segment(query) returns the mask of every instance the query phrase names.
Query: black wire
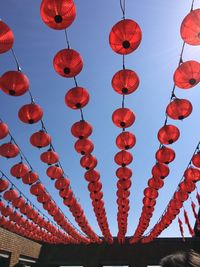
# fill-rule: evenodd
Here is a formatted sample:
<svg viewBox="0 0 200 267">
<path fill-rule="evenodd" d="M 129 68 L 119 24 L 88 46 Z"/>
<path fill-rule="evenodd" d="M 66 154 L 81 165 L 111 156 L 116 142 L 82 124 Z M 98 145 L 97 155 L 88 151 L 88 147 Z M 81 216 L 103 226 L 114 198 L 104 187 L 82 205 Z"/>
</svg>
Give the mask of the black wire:
<svg viewBox="0 0 200 267">
<path fill-rule="evenodd" d="M 13 49 L 12 47 L 11 50 L 11 51 L 17 66 L 18 71 L 22 72 L 20 71 L 22 70 L 19 63 L 19 62 Z"/>
<path fill-rule="evenodd" d="M 67 48 L 70 49 L 70 46 L 68 36 L 66 29 L 64 29 L 66 40 L 67 44 Z"/>
<path fill-rule="evenodd" d="M 122 4 L 122 0 L 120 0 L 120 6 L 123 16 L 122 18 L 125 19 L 125 0 L 123 0 L 123 2 Z"/>
</svg>

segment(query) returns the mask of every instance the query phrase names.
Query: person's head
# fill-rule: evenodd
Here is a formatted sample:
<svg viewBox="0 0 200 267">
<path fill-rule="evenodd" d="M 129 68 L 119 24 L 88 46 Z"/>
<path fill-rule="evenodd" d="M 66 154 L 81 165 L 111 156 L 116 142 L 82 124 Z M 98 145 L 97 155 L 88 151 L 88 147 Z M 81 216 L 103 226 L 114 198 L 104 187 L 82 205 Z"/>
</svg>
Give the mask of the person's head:
<svg viewBox="0 0 200 267">
<path fill-rule="evenodd" d="M 200 267 L 200 254 L 198 254 L 193 251 L 188 251 L 190 252 L 178 252 L 167 256 L 162 259 L 161 260 L 160 265 L 163 267 Z"/>
</svg>

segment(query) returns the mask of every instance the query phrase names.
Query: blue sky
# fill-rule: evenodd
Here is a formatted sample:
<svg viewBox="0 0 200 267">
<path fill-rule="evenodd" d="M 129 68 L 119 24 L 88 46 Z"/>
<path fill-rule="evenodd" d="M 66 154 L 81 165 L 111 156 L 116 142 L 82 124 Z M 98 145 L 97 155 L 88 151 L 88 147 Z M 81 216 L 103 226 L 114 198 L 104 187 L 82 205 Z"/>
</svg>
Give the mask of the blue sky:
<svg viewBox="0 0 200 267">
<path fill-rule="evenodd" d="M 136 116 L 136 121 L 130 129 L 136 136 L 138 144 L 131 150 L 134 159 L 131 165 L 133 172 L 127 235 L 133 235 L 141 212 L 143 192 L 151 175 L 151 169 L 155 162 L 155 153 L 158 148 L 157 132 L 163 125 L 165 114 L 165 109 L 169 101 L 173 84 L 173 74 L 177 66 L 182 45 L 182 41 L 179 33 L 181 22 L 190 9 L 191 1 L 187 0 L 180 3 L 170 0 L 130 1 L 126 0 L 126 17 L 134 20 L 141 26 L 143 37 L 141 44 L 137 50 L 126 57 L 126 67 L 132 69 L 140 76 L 140 85 L 137 91 L 126 98 L 126 106 L 132 109 Z M 60 50 L 66 47 L 64 31 L 56 31 L 47 27 L 40 18 L 40 1 L 8 0 L 1 3 L 0 17 L 11 27 L 15 36 L 14 48 L 23 71 L 30 78 L 31 90 L 36 102 L 43 107 L 45 125 L 52 138 L 54 146 L 59 154 L 61 162 L 70 179 L 73 191 L 81 203 L 90 224 L 97 234 L 101 235 L 92 207 L 87 188 L 87 183 L 84 179 L 84 172 L 79 163 L 80 157 L 75 151 L 73 147 L 75 139 L 70 133 L 71 125 L 80 119 L 80 112 L 71 110 L 64 104 L 64 97 L 68 89 L 74 87 L 73 79 L 65 79 L 55 73 L 52 64 L 53 57 Z M 100 172 L 108 221 L 112 234 L 116 235 L 118 231 L 117 227 L 116 182 L 115 172 L 117 168 L 113 159 L 115 154 L 118 150 L 115 145 L 115 138 L 121 131 L 113 125 L 111 118 L 112 112 L 121 106 L 121 96 L 115 93 L 111 86 L 111 80 L 116 71 L 122 69 L 122 57 L 111 50 L 108 41 L 108 37 L 111 27 L 122 18 L 119 1 L 76 1 L 77 17 L 73 24 L 67 29 L 71 47 L 76 50 L 82 55 L 84 64 L 83 70 L 77 77 L 79 85 L 87 88 L 90 94 L 90 102 L 84 110 L 85 119 L 93 125 L 93 133 L 91 137 L 95 146 L 94 154 L 98 160 L 97 168 Z M 176 89 L 177 96 L 188 99 L 192 102 L 193 112 L 190 117 L 183 121 L 173 122 L 180 129 L 181 135 L 179 140 L 171 146 L 176 152 L 176 160 L 170 164 L 170 175 L 166 178 L 164 187 L 160 190 L 154 214 L 150 224 L 150 228 L 154 225 L 162 213 L 176 188 L 199 140 L 200 125 L 199 120 L 200 113 L 199 104 L 199 85 L 189 90 Z M 11 132 L 44 183 L 66 215 L 77 226 L 67 208 L 62 204 L 62 200 L 54 189 L 53 183 L 45 174 L 45 166 L 39 159 L 40 152 L 29 144 L 29 138 L 32 133 L 40 129 L 40 124 L 26 125 L 20 122 L 17 115 L 19 108 L 30 101 L 28 94 L 18 97 L 12 97 L 0 92 L 0 116 L 9 126 Z M 0 74 L 17 68 L 10 52 L 0 55 Z M 198 60 L 200 55 L 199 47 L 186 46 L 183 56 L 184 61 L 192 59 Z M 177 219 L 169 228 L 163 232 L 161 236 L 180 236 Z M 8 160 L 0 157 L 0 168 L 9 175 L 9 169 L 19 158 Z M 28 187 L 23 186 L 21 182 L 11 177 L 13 183 L 19 185 L 29 197 Z M 191 224 L 195 223 L 191 211 L 189 200 L 185 205 L 190 216 Z M 184 225 L 185 235 L 190 235 Z M 197 0 L 194 8 L 200 7 Z M 32 199 L 36 206 L 41 207 Z M 181 211 L 181 220 L 183 215 Z"/>
</svg>

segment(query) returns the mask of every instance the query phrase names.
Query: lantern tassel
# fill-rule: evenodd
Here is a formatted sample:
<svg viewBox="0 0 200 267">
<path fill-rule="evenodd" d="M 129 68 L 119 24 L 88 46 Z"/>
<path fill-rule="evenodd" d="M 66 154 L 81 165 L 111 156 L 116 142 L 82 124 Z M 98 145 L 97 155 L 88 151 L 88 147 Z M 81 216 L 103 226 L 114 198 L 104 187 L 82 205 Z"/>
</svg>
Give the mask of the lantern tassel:
<svg viewBox="0 0 200 267">
<path fill-rule="evenodd" d="M 187 224 L 189 232 L 191 236 L 194 236 L 194 231 L 191 226 L 189 220 L 187 212 L 184 210 L 184 216 L 186 225 Z"/>
<path fill-rule="evenodd" d="M 200 207 L 200 194 L 197 192 L 196 197 L 199 205 Z"/>
<path fill-rule="evenodd" d="M 178 218 L 179 227 L 180 231 L 183 241 L 184 242 L 185 242 L 184 233 L 183 227 L 182 224 L 183 224 L 180 218 Z"/>
</svg>

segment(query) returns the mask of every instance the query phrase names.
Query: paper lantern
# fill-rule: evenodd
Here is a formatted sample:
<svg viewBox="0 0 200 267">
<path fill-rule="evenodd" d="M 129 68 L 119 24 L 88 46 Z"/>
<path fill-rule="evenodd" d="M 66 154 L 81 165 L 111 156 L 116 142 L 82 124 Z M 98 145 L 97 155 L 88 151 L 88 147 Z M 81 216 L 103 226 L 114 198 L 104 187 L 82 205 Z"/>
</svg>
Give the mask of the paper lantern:
<svg viewBox="0 0 200 267">
<path fill-rule="evenodd" d="M 74 137 L 81 139 L 86 138 L 90 136 L 92 132 L 92 126 L 87 122 L 83 120 L 82 120 L 80 121 L 79 121 L 73 124 L 71 128 L 71 132 Z"/>
<path fill-rule="evenodd" d="M 50 145 L 51 141 L 51 139 L 50 135 L 45 132 L 46 131 L 41 130 L 41 131 L 36 132 L 31 135 L 30 139 L 30 143 L 35 147 L 40 148 L 45 147 L 49 145 Z"/>
<path fill-rule="evenodd" d="M 34 183 L 36 184 L 31 185 L 30 190 L 31 194 L 36 195 L 34 196 L 38 196 L 44 193 L 45 192 L 45 188 L 43 184 L 39 182 Z"/>
<path fill-rule="evenodd" d="M 121 179 L 117 181 L 117 188 L 120 190 L 126 190 L 130 189 L 132 183 L 130 179 L 124 179 L 126 180 Z"/>
<path fill-rule="evenodd" d="M 198 154 L 193 155 L 192 159 L 192 163 L 195 167 L 200 168 L 200 152 L 196 153 Z"/>
<path fill-rule="evenodd" d="M 158 197 L 158 193 L 156 189 L 149 187 L 145 189 L 144 192 L 145 197 L 149 198 L 150 199 L 156 199 Z"/>
<path fill-rule="evenodd" d="M 148 186 L 157 190 L 158 190 L 163 187 L 164 183 L 162 179 L 158 177 L 151 177 L 153 178 L 149 179 L 148 184 Z"/>
<path fill-rule="evenodd" d="M 86 171 L 84 176 L 87 181 L 90 182 L 95 182 L 99 180 L 100 179 L 100 175 L 99 172 L 94 169 Z"/>
<path fill-rule="evenodd" d="M 17 198 L 19 197 L 18 193 L 15 189 L 11 189 L 9 190 L 5 192 L 4 191 L 3 198 L 8 201 L 12 201 Z"/>
<path fill-rule="evenodd" d="M 8 26 L 8 25 L 1 20 L 0 21 L 0 53 L 4 53 L 8 51 L 12 48 L 14 41 L 14 36 L 12 31 Z"/>
<path fill-rule="evenodd" d="M 185 180 L 187 181 L 196 182 L 200 181 L 200 170 L 199 170 L 196 168 L 190 167 L 186 169 L 184 173 Z"/>
<path fill-rule="evenodd" d="M 48 176 L 52 179 L 56 179 L 61 178 L 63 174 L 63 170 L 57 165 L 52 166 L 48 167 L 48 168 L 46 172 L 47 176 Z"/>
<path fill-rule="evenodd" d="M 116 176 L 120 179 L 130 179 L 132 175 L 132 170 L 127 167 L 121 167 L 119 168 L 118 168 L 116 172 Z"/>
<path fill-rule="evenodd" d="M 130 148 L 134 147 L 135 143 L 136 143 L 136 139 L 135 135 L 130 132 L 126 131 L 124 131 L 118 135 L 116 139 L 116 144 L 119 149 L 125 150 L 132 149 Z"/>
<path fill-rule="evenodd" d="M 193 109 L 192 105 L 189 100 L 184 99 L 180 99 L 176 98 L 169 103 L 166 109 L 166 114 L 171 118 L 175 120 L 182 120 L 190 115 Z"/>
<path fill-rule="evenodd" d="M 157 162 L 153 167 L 152 170 L 152 174 L 154 177 L 158 177 L 162 179 L 163 179 L 168 176 L 170 171 L 168 166 L 166 164 Z"/>
<path fill-rule="evenodd" d="M 9 184 L 8 180 L 6 180 L 2 178 L 0 178 L 0 193 L 8 189 L 9 185 Z"/>
<path fill-rule="evenodd" d="M 130 164 L 132 162 L 133 158 L 132 154 L 130 152 L 123 150 L 119 152 L 115 155 L 114 159 L 116 164 L 121 165 L 122 167 L 126 167 L 125 166 Z"/>
<path fill-rule="evenodd" d="M 88 190 L 91 192 L 97 192 L 101 190 L 102 188 L 102 184 L 99 180 L 95 182 L 90 182 L 88 185 Z"/>
<path fill-rule="evenodd" d="M 164 125 L 158 132 L 158 136 L 157 134 L 158 140 L 159 140 L 161 144 L 171 144 L 178 140 L 179 136 L 180 136 L 180 132 L 178 128 L 176 126 L 172 125 Z"/>
<path fill-rule="evenodd" d="M 57 190 L 61 190 L 65 188 L 68 188 L 70 186 L 70 182 L 67 178 L 61 177 L 62 178 L 58 178 L 55 182 L 55 187 Z"/>
<path fill-rule="evenodd" d="M 23 183 L 26 184 L 30 185 L 36 182 L 39 178 L 38 174 L 36 172 L 30 171 L 29 172 L 25 174 L 22 178 Z"/>
<path fill-rule="evenodd" d="M 12 203 L 13 207 L 18 208 L 22 207 L 25 203 L 25 201 L 23 197 L 19 196 L 19 197 L 13 200 Z"/>
<path fill-rule="evenodd" d="M 187 200 L 189 196 L 187 192 L 185 191 L 178 191 L 174 193 L 174 199 L 178 200 L 182 202 L 186 201 Z"/>
<path fill-rule="evenodd" d="M 3 157 L 9 158 L 13 158 L 17 156 L 19 153 L 19 149 L 17 145 L 10 143 L 4 143 L 6 144 L 2 144 L 0 147 L 0 155 Z"/>
<path fill-rule="evenodd" d="M 173 149 L 172 149 L 164 146 L 160 148 L 156 153 L 156 159 L 159 163 L 163 163 L 167 164 L 171 162 L 175 159 L 175 153 Z"/>
<path fill-rule="evenodd" d="M 41 120 L 43 115 L 43 112 L 40 106 L 34 103 L 30 103 L 32 104 L 28 104 L 21 107 L 18 113 L 19 119 L 23 122 L 28 124 L 32 124 L 37 122 Z"/>
<path fill-rule="evenodd" d="M 65 96 L 65 101 L 66 105 L 72 109 L 80 109 L 87 105 L 89 101 L 89 94 L 87 90 L 81 87 L 74 87 L 67 92 Z"/>
<path fill-rule="evenodd" d="M 126 108 L 120 108 L 116 110 L 115 110 L 112 115 L 112 120 L 115 125 L 120 128 L 125 128 L 129 127 L 133 124 L 135 120 L 135 116 L 133 112 L 130 109 Z"/>
<path fill-rule="evenodd" d="M 2 139 L 6 137 L 8 135 L 9 131 L 7 124 L 6 124 L 2 122 L 0 122 L 0 139 Z"/>
<path fill-rule="evenodd" d="M 87 170 L 92 169 L 94 169 L 97 165 L 97 160 L 93 155 L 89 154 L 84 156 L 83 156 L 80 161 L 81 166 Z"/>
<path fill-rule="evenodd" d="M 16 164 L 11 167 L 10 171 L 11 175 L 17 178 L 18 179 L 22 177 L 29 172 L 29 167 L 25 164 L 26 163 L 20 162 Z"/>
<path fill-rule="evenodd" d="M 57 153 L 54 151 L 50 149 L 47 151 L 42 153 L 40 156 L 41 161 L 49 165 L 57 163 L 59 161 L 59 157 Z"/>
<path fill-rule="evenodd" d="M 82 155 L 87 155 L 89 154 L 93 151 L 94 147 L 94 146 L 91 140 L 87 139 L 78 139 L 75 143 L 74 147 L 78 154 L 79 152 Z"/>
</svg>

